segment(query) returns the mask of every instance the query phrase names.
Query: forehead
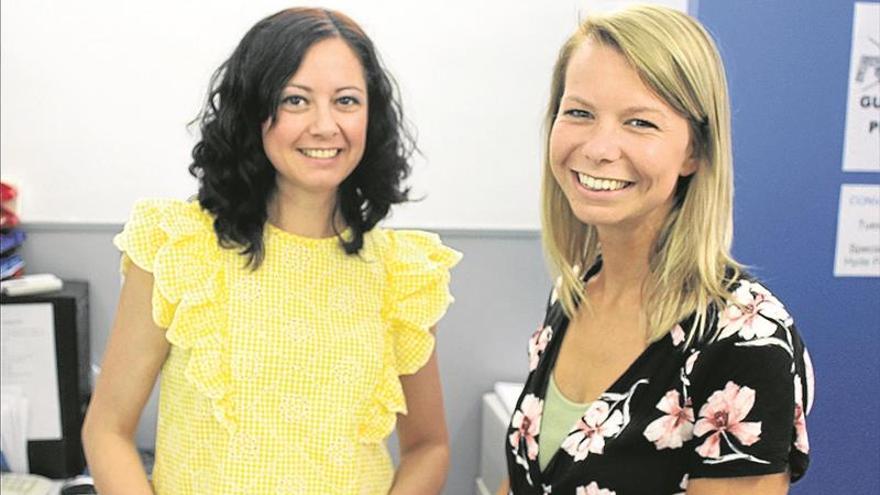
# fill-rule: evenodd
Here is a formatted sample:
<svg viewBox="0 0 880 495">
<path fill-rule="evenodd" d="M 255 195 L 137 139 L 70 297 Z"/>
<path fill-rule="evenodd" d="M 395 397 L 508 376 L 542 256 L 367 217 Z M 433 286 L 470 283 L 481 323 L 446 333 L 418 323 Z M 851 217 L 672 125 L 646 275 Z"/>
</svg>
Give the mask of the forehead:
<svg viewBox="0 0 880 495">
<path fill-rule="evenodd" d="M 662 106 L 668 108 L 667 104 L 643 81 L 639 73 L 618 49 L 588 38 L 575 48 L 566 68 L 564 95 L 575 94 L 583 98 L 625 100 L 629 105 Z"/>
<path fill-rule="evenodd" d="M 359 57 L 354 51 L 342 38 L 334 37 L 318 41 L 308 48 L 297 70 L 290 79 L 291 83 L 309 86 L 325 86 L 336 87 L 353 86 L 365 89 L 364 69 Z"/>
</svg>

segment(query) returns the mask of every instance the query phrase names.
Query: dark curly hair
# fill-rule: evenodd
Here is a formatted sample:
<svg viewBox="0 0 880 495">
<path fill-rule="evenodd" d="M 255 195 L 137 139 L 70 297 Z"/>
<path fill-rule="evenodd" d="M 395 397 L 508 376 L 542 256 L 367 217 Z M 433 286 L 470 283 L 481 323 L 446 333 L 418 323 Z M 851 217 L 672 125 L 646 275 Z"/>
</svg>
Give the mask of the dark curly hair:
<svg viewBox="0 0 880 495">
<path fill-rule="evenodd" d="M 260 21 L 247 32 L 232 54 L 213 74 L 206 104 L 196 121 L 200 123 L 201 139 L 193 148 L 189 172 L 199 180 L 198 200 L 202 208 L 214 216 L 213 226 L 222 247 L 239 249 L 252 269 L 259 268 L 264 256 L 263 230 L 268 217 L 267 204 L 276 190 L 276 171 L 263 150 L 261 125 L 268 119 L 275 119 L 283 88 L 297 70 L 308 49 L 317 42 L 329 38 L 341 38 L 355 52 L 364 70 L 367 87 L 368 123 L 365 151 L 357 167 L 339 186 L 336 208 L 350 229 L 352 236 L 336 235 L 347 254 L 356 254 L 363 247 L 363 236 L 388 214 L 391 205 L 407 201 L 409 190 L 402 185 L 410 170 L 409 159 L 416 146 L 406 127 L 396 86 L 382 65 L 372 42 L 355 22 L 339 12 L 313 8 L 293 8 L 279 12 Z"/>
</svg>

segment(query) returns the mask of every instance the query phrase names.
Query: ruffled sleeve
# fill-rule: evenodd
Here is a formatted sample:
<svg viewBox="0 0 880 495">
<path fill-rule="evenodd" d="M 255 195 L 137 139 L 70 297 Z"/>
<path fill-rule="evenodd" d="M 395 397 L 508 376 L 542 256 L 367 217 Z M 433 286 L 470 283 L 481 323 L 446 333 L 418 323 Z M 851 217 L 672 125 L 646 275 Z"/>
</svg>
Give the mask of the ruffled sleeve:
<svg viewBox="0 0 880 495">
<path fill-rule="evenodd" d="M 384 248 L 388 283 L 383 311 L 386 328 L 382 375 L 361 422 L 360 435 L 362 441 L 368 443 L 380 442 L 393 431 L 397 413 L 407 413 L 406 404 L 399 376 L 416 373 L 429 360 L 434 348 L 434 337 L 430 330 L 442 317 L 453 300 L 449 290 L 450 270 L 462 258 L 460 253 L 443 245 L 436 234 L 417 231 L 386 231 Z"/>
<path fill-rule="evenodd" d="M 123 273 L 133 264 L 153 274 L 152 316 L 157 325 L 167 329 L 166 338 L 170 343 L 190 352 L 184 376 L 199 392 L 211 400 L 215 418 L 231 430 L 235 424 L 230 387 L 227 308 L 228 292 L 225 286 L 225 275 L 220 248 L 213 230 L 213 218 L 196 203 L 171 200 L 145 200 L 136 203 L 129 221 L 122 232 L 114 238 L 114 243 L 124 254 L 122 264 Z"/>
<path fill-rule="evenodd" d="M 120 268 L 123 275 L 128 272 L 132 264 L 154 275 L 157 254 L 169 241 L 168 233 L 159 225 L 165 217 L 174 210 L 178 208 L 180 203 L 171 200 L 149 199 L 139 201 L 134 205 L 131 215 L 122 232 L 115 236 L 113 240 L 114 245 L 122 252 L 121 264 Z M 152 302 L 152 316 L 155 323 L 164 329 L 168 327 L 175 311 L 175 305 L 164 296 L 159 289 L 158 284 L 154 282 Z"/>
<path fill-rule="evenodd" d="M 125 225 L 123 231 L 114 237 L 113 242 L 123 253 L 121 268 L 123 275 L 127 272 L 132 263 L 145 270 L 152 273 L 156 254 L 159 249 L 168 239 L 167 235 L 159 226 L 160 220 L 170 205 L 171 201 L 155 200 L 142 200 L 135 204 L 129 220 Z"/>
</svg>

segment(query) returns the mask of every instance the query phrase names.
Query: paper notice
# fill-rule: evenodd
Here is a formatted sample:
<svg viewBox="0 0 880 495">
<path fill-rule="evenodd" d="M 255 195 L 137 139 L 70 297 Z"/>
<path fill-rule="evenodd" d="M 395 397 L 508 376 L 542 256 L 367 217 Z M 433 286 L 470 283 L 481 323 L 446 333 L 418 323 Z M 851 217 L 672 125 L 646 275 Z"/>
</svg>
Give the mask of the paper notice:
<svg viewBox="0 0 880 495">
<path fill-rule="evenodd" d="M 847 276 L 880 277 L 880 185 L 864 185 L 842 184 L 840 198 L 834 275 L 840 277 Z"/>
<path fill-rule="evenodd" d="M 843 158 L 843 170 L 848 172 L 865 171 L 880 172 L 880 3 L 856 2 L 854 8 L 853 28 L 851 50 L 850 71 Z"/>
<path fill-rule="evenodd" d="M 55 341 L 54 314 L 52 305 L 47 303 L 34 303 L 32 304 L 3 304 L 0 310 L 0 318 L 2 325 L 0 344 L 0 382 L 4 388 L 11 385 L 20 387 L 28 401 L 30 409 L 27 440 L 57 440 L 62 438 Z"/>
</svg>

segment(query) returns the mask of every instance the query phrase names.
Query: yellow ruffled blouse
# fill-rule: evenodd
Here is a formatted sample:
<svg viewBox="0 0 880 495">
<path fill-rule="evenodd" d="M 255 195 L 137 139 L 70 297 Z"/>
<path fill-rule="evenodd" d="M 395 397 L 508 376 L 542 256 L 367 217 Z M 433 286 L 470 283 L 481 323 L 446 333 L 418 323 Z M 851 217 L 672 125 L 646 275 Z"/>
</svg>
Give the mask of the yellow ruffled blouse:
<svg viewBox="0 0 880 495">
<path fill-rule="evenodd" d="M 462 255 L 442 245 L 437 235 L 418 231 L 395 231 L 377 228 L 366 234 L 360 255 L 345 255 L 336 238 L 312 239 L 290 234 L 267 224 L 265 231 L 265 260 L 256 272 L 244 267 L 245 259 L 234 250 L 219 247 L 210 216 L 194 202 L 149 199 L 136 204 L 130 220 L 113 242 L 123 251 L 123 273 L 132 263 L 153 274 L 152 316 L 172 346 L 162 371 L 153 485 L 158 494 L 239 495 L 388 494 L 394 470 L 384 441 L 394 428 L 397 413 L 407 413 L 399 376 L 416 372 L 429 360 L 435 341 L 428 329 L 440 319 L 452 300 L 448 289 L 450 269 Z"/>
</svg>

